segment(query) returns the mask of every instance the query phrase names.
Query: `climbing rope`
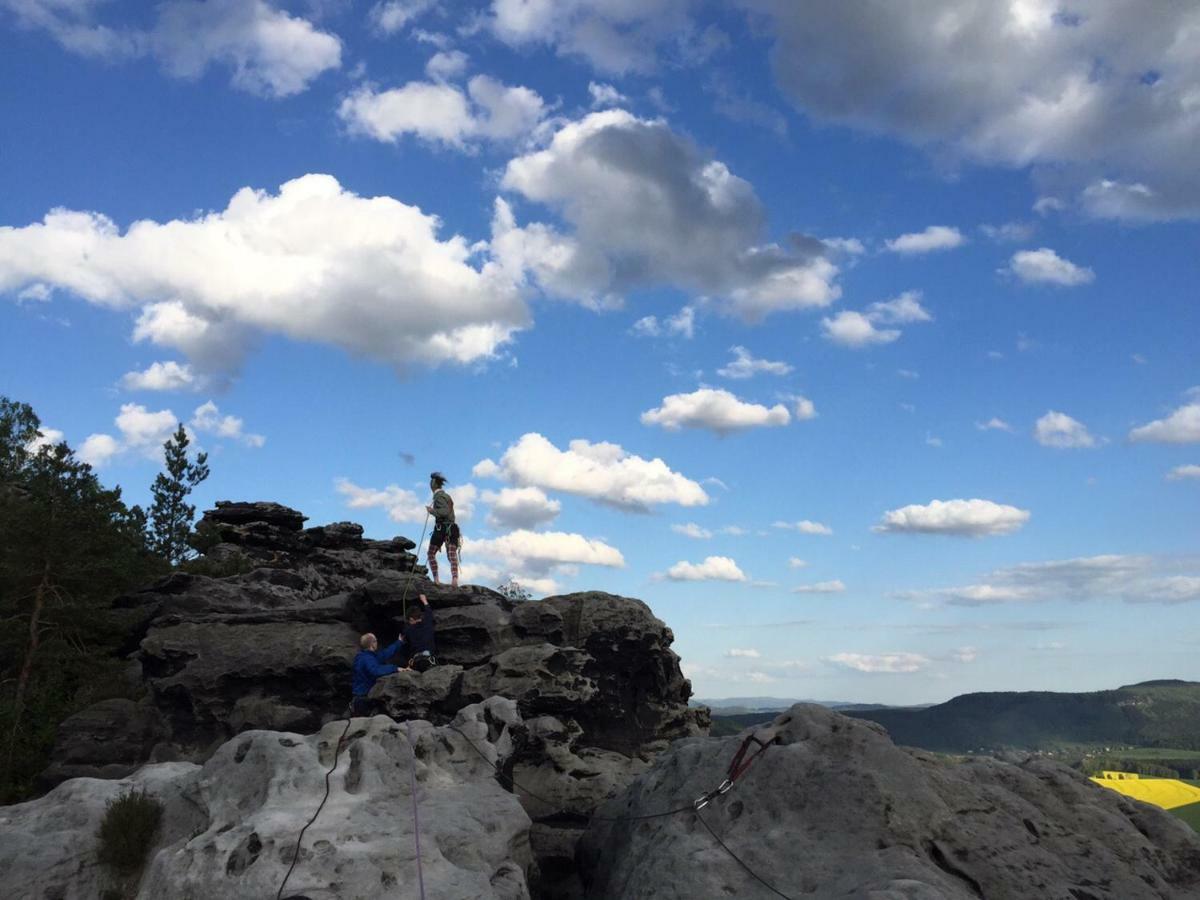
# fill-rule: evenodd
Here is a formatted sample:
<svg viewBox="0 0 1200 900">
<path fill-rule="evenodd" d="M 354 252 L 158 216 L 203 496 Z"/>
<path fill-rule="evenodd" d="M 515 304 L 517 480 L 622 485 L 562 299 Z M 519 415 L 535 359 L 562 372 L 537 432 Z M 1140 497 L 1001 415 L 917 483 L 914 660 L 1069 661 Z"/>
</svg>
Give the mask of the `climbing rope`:
<svg viewBox="0 0 1200 900">
<path fill-rule="evenodd" d="M 290 866 L 278 890 L 276 900 L 284 900 L 281 894 L 297 863 L 303 837 L 308 828 L 312 825 L 328 800 L 330 792 L 330 778 L 337 765 L 341 747 L 353 719 L 353 706 L 346 720 L 346 726 L 336 746 L 333 764 L 325 775 L 325 791 L 324 796 L 316 811 L 300 832 Z M 420 540 L 416 548 L 417 552 L 412 563 L 408 566 L 408 575 L 412 575 L 419 560 L 420 549 L 423 545 L 430 515 L 427 511 Z M 413 580 L 410 576 L 406 581 L 402 597 L 403 619 L 407 621 L 407 594 Z M 417 863 L 420 877 L 420 855 L 418 834 Z M 295 894 L 285 900 L 301 900 Z M 421 881 L 422 898 L 424 898 L 423 879 Z M 416 813 L 414 792 L 414 816 Z"/>
<path fill-rule="evenodd" d="M 700 810 L 717 797 L 727 793 L 750 766 L 776 740 L 764 741 L 752 734 L 745 738 L 727 768 L 726 777 L 718 787 L 702 795 L 689 805 L 654 813 L 635 816 L 602 816 L 593 814 L 588 817 L 591 821 L 612 822 L 630 822 L 671 816 L 684 812 L 692 812 L 723 850 L 748 873 L 776 895 L 787 900 L 792 900 L 760 876 L 746 863 L 717 835 L 700 814 Z M 458 733 L 476 753 L 495 769 L 497 776 L 511 787 L 555 808 L 554 813 L 579 814 L 563 808 L 531 791 L 504 773 L 498 762 L 493 764 L 464 732 L 452 724 L 447 726 Z M 756 743 L 759 748 L 752 753 L 746 753 Z"/>
<path fill-rule="evenodd" d="M 323 799 L 317 809 L 301 831 L 299 835 L 291 864 L 278 890 L 276 900 L 281 900 L 283 890 L 296 865 L 303 837 L 309 826 L 313 824 L 328 799 L 330 792 L 330 778 L 337 765 L 341 747 L 353 719 L 347 718 L 346 726 L 336 745 L 333 764 L 325 775 L 325 791 Z M 298 898 L 290 897 L 286 900 L 298 900 Z"/>
<path fill-rule="evenodd" d="M 412 737 L 411 720 L 406 720 L 406 727 L 411 757 L 410 784 L 412 799 L 414 823 L 414 832 L 416 859 L 420 898 L 425 900 L 420 841 L 420 827 L 417 796 L 415 744 Z"/>
</svg>

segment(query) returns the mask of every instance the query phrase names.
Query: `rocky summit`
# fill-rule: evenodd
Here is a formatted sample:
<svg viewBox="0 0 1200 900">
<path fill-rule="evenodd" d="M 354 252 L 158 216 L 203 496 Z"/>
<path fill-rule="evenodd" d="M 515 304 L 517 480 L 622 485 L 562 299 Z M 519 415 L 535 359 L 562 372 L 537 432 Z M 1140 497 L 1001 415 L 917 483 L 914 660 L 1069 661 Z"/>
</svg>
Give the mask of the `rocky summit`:
<svg viewBox="0 0 1200 900">
<path fill-rule="evenodd" d="M 351 664 L 362 632 L 373 631 L 385 645 L 423 592 L 435 615 L 439 666 L 423 673 L 403 672 L 380 679 L 371 695 L 392 718 L 446 725 L 468 707 L 495 697 L 510 698 L 524 721 L 520 750 L 510 762 L 519 778 L 545 799 L 521 796 L 532 822 L 531 840 L 545 890 L 574 891 L 574 849 L 592 807 L 621 788 L 675 738 L 707 733 L 707 710 L 688 708 L 690 687 L 671 648 L 673 634 L 642 602 L 595 591 L 521 602 L 479 585 L 452 589 L 430 583 L 409 539 L 364 540 L 361 526 L 346 522 L 306 529 L 302 513 L 275 503 L 223 502 L 205 513 L 197 528 L 201 575 L 178 573 L 115 602 L 132 630 L 129 677 L 142 694 L 141 700 L 115 699 L 96 704 L 63 723 L 43 781 L 48 788 L 73 777 L 125 778 L 149 762 L 207 762 L 234 736 L 257 729 L 307 735 L 344 716 L 348 707 Z"/>
<path fill-rule="evenodd" d="M 0 863 L 5 895 L 30 900 L 136 896 L 139 900 L 286 897 L 316 900 L 424 896 L 430 900 L 600 900 L 632 898 L 788 897 L 887 900 L 1182 900 L 1200 897 L 1200 838 L 1169 814 L 1096 786 L 1067 767 L 1042 760 L 958 759 L 895 746 L 882 726 L 805 704 L 735 738 L 707 738 L 708 711 L 692 708 L 670 630 L 640 601 L 594 591 L 520 602 L 481 586 L 432 586 L 406 538 L 368 541 L 352 522 L 307 528 L 300 512 L 271 503 L 223 503 L 205 514 L 198 531 L 199 563 L 115 602 L 129 627 L 129 679 L 140 699 L 106 700 L 64 722 L 44 781 L 50 792 L 36 801 L 0 808 Z M 351 664 L 361 632 L 374 631 L 385 644 L 419 593 L 427 594 L 437 622 L 438 667 L 381 678 L 371 693 L 380 714 L 346 719 Z M 109 801 L 135 789 L 160 799 L 164 813 L 143 869 L 120 880 L 98 861 L 98 827 Z M 693 802 L 721 785 L 742 745 L 761 755 L 698 811 Z"/>
</svg>

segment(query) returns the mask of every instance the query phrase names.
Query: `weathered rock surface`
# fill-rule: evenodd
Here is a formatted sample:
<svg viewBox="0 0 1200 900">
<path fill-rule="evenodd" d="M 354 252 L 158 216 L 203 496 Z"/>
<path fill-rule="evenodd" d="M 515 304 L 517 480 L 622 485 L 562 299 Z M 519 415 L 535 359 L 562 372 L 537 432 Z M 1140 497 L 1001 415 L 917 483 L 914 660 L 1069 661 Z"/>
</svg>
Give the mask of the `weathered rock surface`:
<svg viewBox="0 0 1200 900">
<path fill-rule="evenodd" d="M 796 705 L 775 720 L 772 727 L 777 740 L 726 793 L 703 808 L 704 824 L 691 812 L 637 822 L 595 820 L 580 844 L 579 861 L 589 898 L 775 896 L 753 878 L 714 840 L 704 823 L 759 876 L 788 897 L 859 897 L 871 900 L 1177 900 L 1200 897 L 1200 837 L 1171 815 L 1099 787 L 1065 766 L 1032 757 L 1018 765 L 984 757 L 961 762 L 895 746 L 881 726 L 809 705 Z M 603 817 L 637 816 L 684 806 L 720 783 L 743 737 L 679 741 L 621 795 L 598 810 Z"/>
<path fill-rule="evenodd" d="M 329 799 L 305 834 L 295 869 L 287 880 L 285 896 L 373 900 L 383 896 L 413 896 L 418 879 L 413 781 L 419 821 L 421 875 L 428 900 L 528 900 L 530 879 L 537 875 L 529 843 L 530 820 L 515 797 L 496 783 L 494 765 L 506 766 L 525 728 L 512 700 L 496 698 L 462 710 L 451 727 L 438 728 L 425 721 L 397 723 L 384 716 L 352 719 L 331 777 Z M 144 790 L 164 802 L 163 821 L 136 891 L 138 900 L 260 900 L 277 895 L 295 853 L 296 841 L 324 794 L 325 779 L 345 723 L 331 723 L 315 735 L 250 730 L 220 747 L 202 767 L 188 763 L 151 764 L 125 780 L 72 779 L 39 800 L 0 809 L 0 861 L 4 897 L 14 900 L 94 900 L 116 882 L 97 861 L 97 830 L 108 801 L 132 789 Z"/>
</svg>

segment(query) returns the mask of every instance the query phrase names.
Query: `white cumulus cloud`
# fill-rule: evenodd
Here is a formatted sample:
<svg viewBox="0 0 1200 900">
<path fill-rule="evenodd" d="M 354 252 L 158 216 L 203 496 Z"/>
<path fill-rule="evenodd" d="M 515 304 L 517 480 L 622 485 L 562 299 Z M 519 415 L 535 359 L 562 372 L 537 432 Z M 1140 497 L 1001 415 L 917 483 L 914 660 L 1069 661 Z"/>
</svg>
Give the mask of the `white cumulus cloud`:
<svg viewBox="0 0 1200 900">
<path fill-rule="evenodd" d="M 385 510 L 392 521 L 399 523 L 420 523 L 425 521 L 428 514 L 426 509 L 429 499 L 417 496 L 413 491 L 392 484 L 380 489 L 362 487 L 345 478 L 337 478 L 335 482 L 335 490 L 342 496 L 347 507 L 351 509 L 364 509 L 379 508 Z M 473 517 L 475 503 L 478 497 L 478 489 L 470 483 L 462 485 L 447 486 L 446 490 L 454 499 L 456 521 L 469 522 Z"/>
<path fill-rule="evenodd" d="M 1200 442 L 1200 402 L 1185 405 L 1175 410 L 1170 416 L 1133 429 L 1129 432 L 1129 439 L 1134 442 L 1191 443 Z"/>
<path fill-rule="evenodd" d="M 619 445 L 607 442 L 594 443 L 581 439 L 571 441 L 566 450 L 561 450 L 540 434 L 531 432 L 524 435 L 507 449 L 498 463 L 488 459 L 477 464 L 473 471 L 476 477 L 494 477 L 518 486 L 531 486 L 584 497 L 602 503 L 633 511 L 645 511 L 655 504 L 673 503 L 686 506 L 706 505 L 710 498 L 698 483 L 672 470 L 660 459 L 647 460 L 626 451 Z"/>
<path fill-rule="evenodd" d="M 501 178 L 502 188 L 558 213 L 570 230 L 541 223 L 518 227 L 510 207 L 498 204 L 493 231 L 494 252 L 514 270 L 531 272 L 546 293 L 600 307 L 619 305 L 624 294 L 640 287 L 669 285 L 699 296 L 715 309 L 752 322 L 776 312 L 828 306 L 841 292 L 833 282 L 838 271 L 821 242 L 805 241 L 786 247 L 765 240 L 766 214 L 751 185 L 657 119 L 641 119 L 621 109 L 606 109 L 562 125 L 544 148 L 510 160 Z"/>
<path fill-rule="evenodd" d="M 717 370 L 717 374 L 732 379 L 745 379 L 750 378 L 759 373 L 777 375 L 786 375 L 793 371 L 793 367 L 785 362 L 755 358 L 747 349 L 741 346 L 734 346 L 730 348 L 735 358 L 721 368 Z"/>
<path fill-rule="evenodd" d="M 134 25 L 109 26 L 99 21 L 97 14 L 105 4 L 86 0 L 6 0 L 2 5 L 14 12 L 18 23 L 27 27 L 44 29 L 68 51 L 113 63 L 153 55 L 169 75 L 196 80 L 213 64 L 231 69 L 233 86 L 260 96 L 275 98 L 292 96 L 305 90 L 321 73 L 341 66 L 341 42 L 336 36 L 319 30 L 306 19 L 294 16 L 264 0 L 170 0 L 153 6 L 155 21 L 142 28 Z"/>
<path fill-rule="evenodd" d="M 681 561 L 671 566 L 667 571 L 665 577 L 674 581 L 720 581 L 741 582 L 748 581 L 748 577 L 732 558 L 721 556 L 708 556 L 700 563 Z"/>
<path fill-rule="evenodd" d="M 673 524 L 670 526 L 672 531 L 693 539 L 709 539 L 713 537 L 713 532 L 694 523 L 689 523 L 682 524 Z"/>
<path fill-rule="evenodd" d="M 950 500 L 934 500 L 925 505 L 913 504 L 885 512 L 879 525 L 872 527 L 875 532 L 937 534 L 977 537 L 1008 534 L 1019 530 L 1030 518 L 1029 511 L 983 499 L 954 499 Z"/>
<path fill-rule="evenodd" d="M 143 371 L 139 372 L 135 371 L 127 373 L 121 379 L 121 386 L 128 390 L 168 391 L 183 390 L 200 390 L 203 386 L 203 380 L 194 373 L 191 366 L 173 361 L 156 361 Z"/>
<path fill-rule="evenodd" d="M 521 487 L 519 488 L 503 488 L 500 492 L 486 491 L 482 494 L 482 500 L 491 505 L 487 521 L 493 527 L 507 529 L 531 529 L 551 521 L 556 518 L 561 510 L 561 501 L 551 500 L 539 487 Z"/>
<path fill-rule="evenodd" d="M 865 313 L 848 310 L 842 311 L 832 318 L 826 317 L 821 322 L 825 338 L 836 344 L 852 348 L 861 348 L 873 345 L 891 343 L 901 336 L 900 329 L 876 327 L 882 325 L 906 324 L 932 321 L 932 316 L 921 304 L 922 292 L 909 290 L 891 300 L 876 302 L 870 305 Z"/>
<path fill-rule="evenodd" d="M 438 239 L 439 219 L 390 197 L 359 198 L 328 175 L 307 175 L 285 183 L 276 194 L 245 188 L 237 192 L 224 210 L 168 222 L 138 221 L 122 233 L 115 223 L 99 213 L 53 210 L 38 224 L 0 230 L 0 293 L 34 282 L 52 283 L 96 305 L 119 310 L 140 310 L 134 338 L 182 350 L 196 365 L 227 372 L 236 367 L 254 335 L 268 333 L 327 344 L 400 366 L 424 363 L 469 363 L 490 358 L 529 320 L 528 310 L 516 287 L 489 260 L 476 267 L 470 244 L 460 236 Z"/>
<path fill-rule="evenodd" d="M 932 225 L 920 232 L 903 234 L 894 239 L 886 240 L 887 250 L 904 255 L 914 255 L 955 248 L 964 244 L 967 240 L 957 228 L 939 225 Z"/>
<path fill-rule="evenodd" d="M 593 565 L 620 568 L 625 566 L 625 561 L 619 550 L 598 539 L 590 539 L 578 534 L 559 532 L 536 532 L 524 529 L 519 529 L 493 539 L 476 539 L 469 542 L 471 554 L 498 560 L 511 567 L 536 571 L 547 571 L 562 565 Z"/>
<path fill-rule="evenodd" d="M 724 435 L 740 430 L 757 427 L 774 427 L 788 424 L 792 416 L 784 405 L 778 403 L 772 407 L 742 401 L 730 392 L 719 389 L 702 388 L 690 393 L 670 395 L 664 398 L 660 407 L 643 412 L 639 420 L 646 425 L 657 425 L 672 431 L 684 428 L 705 429 Z"/>
<path fill-rule="evenodd" d="M 1055 251 L 1045 247 L 1034 250 L 1019 251 L 1014 253 L 1006 270 L 1026 283 L 1047 283 L 1062 286 L 1077 286 L 1092 282 L 1095 276 L 1093 271 L 1089 268 L 1079 266 L 1057 255 Z"/>
<path fill-rule="evenodd" d="M 241 418 L 231 415 L 222 416 L 216 404 L 210 400 L 196 409 L 189 424 L 196 432 L 239 441 L 250 447 L 262 447 L 266 440 L 263 435 L 244 432 L 244 423 Z"/>
<path fill-rule="evenodd" d="M 929 0 L 920 4 L 878 3 L 867 16 L 857 3 L 798 4 L 791 0 L 745 0 L 775 40 L 771 58 L 777 83 L 797 106 L 816 119 L 898 137 L 944 158 L 949 154 L 984 164 L 1055 171 L 1063 193 L 1074 196 L 1091 214 L 1137 220 L 1195 216 L 1200 210 L 1200 184 L 1195 177 L 1194 148 L 1200 140 L 1200 118 L 1194 101 L 1200 63 L 1191 42 L 1200 14 L 1193 4 L 1167 4 L 1147 20 L 1145 5 L 1134 2 L 1066 5 L 1038 0 Z"/>
<path fill-rule="evenodd" d="M 1062 449 L 1095 447 L 1098 443 L 1097 439 L 1090 433 L 1085 425 L 1065 413 L 1050 410 L 1036 421 L 1034 431 L 1035 441 L 1044 446 Z"/>
<path fill-rule="evenodd" d="M 409 134 L 430 142 L 466 149 L 478 140 L 511 141 L 528 135 L 546 114 L 545 105 L 539 94 L 527 88 L 507 86 L 485 75 L 477 75 L 468 82 L 466 91 L 445 82 L 410 82 L 398 88 L 378 92 L 370 85 L 361 86 L 342 101 L 337 113 L 352 131 L 385 142 L 393 142 Z"/>
<path fill-rule="evenodd" d="M 1166 475 L 1167 480 L 1200 480 L 1200 465 L 1194 464 L 1188 464 L 1175 467 Z"/>
</svg>

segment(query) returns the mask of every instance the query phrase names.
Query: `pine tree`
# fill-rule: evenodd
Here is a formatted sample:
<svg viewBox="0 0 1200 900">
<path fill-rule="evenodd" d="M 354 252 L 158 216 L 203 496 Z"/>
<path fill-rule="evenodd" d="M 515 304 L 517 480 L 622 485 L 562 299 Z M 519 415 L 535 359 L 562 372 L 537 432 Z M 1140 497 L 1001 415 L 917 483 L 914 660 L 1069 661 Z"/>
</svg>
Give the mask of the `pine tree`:
<svg viewBox="0 0 1200 900">
<path fill-rule="evenodd" d="M 152 529 L 151 548 L 160 556 L 176 566 L 187 557 L 189 550 L 187 542 L 196 508 L 185 501 L 192 489 L 208 477 L 207 454 L 199 453 L 194 463 L 188 461 L 187 448 L 190 442 L 181 422 L 176 432 L 164 445 L 166 472 L 157 476 L 152 487 L 153 502 L 148 515 Z"/>
<path fill-rule="evenodd" d="M 0 727 L 5 739 L 0 755 L 0 803 L 25 796 L 36 772 L 43 767 L 59 721 L 93 700 L 97 690 L 105 690 L 112 649 L 121 641 L 120 623 L 112 617 L 111 600 L 119 593 L 159 572 L 161 564 L 145 551 L 144 517 L 131 512 L 121 500 L 120 489 L 104 489 L 88 465 L 78 460 L 65 442 L 52 446 L 35 446 L 40 424 L 31 407 L 0 397 Z"/>
</svg>

